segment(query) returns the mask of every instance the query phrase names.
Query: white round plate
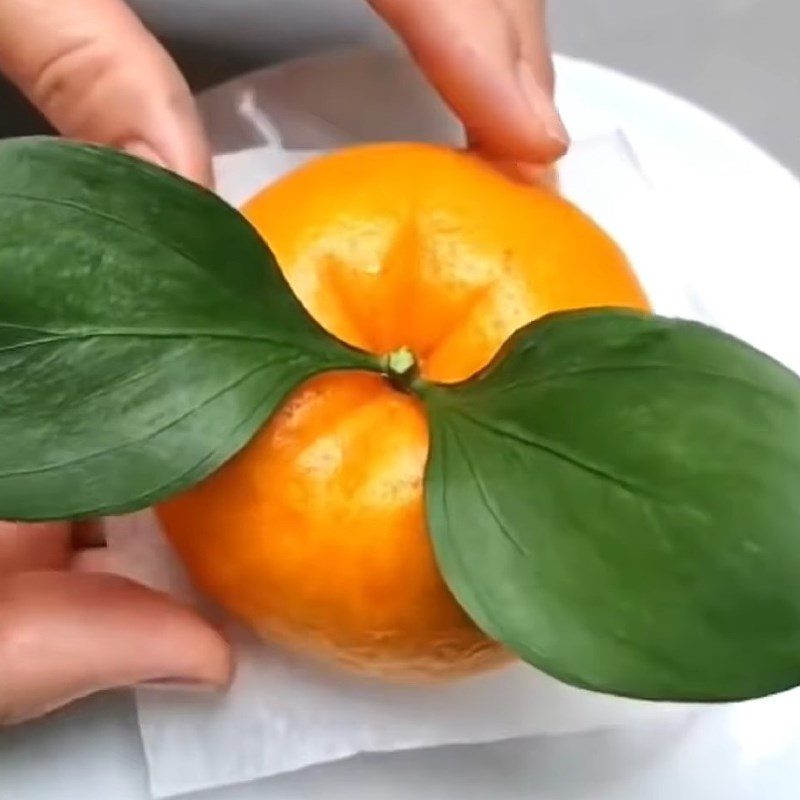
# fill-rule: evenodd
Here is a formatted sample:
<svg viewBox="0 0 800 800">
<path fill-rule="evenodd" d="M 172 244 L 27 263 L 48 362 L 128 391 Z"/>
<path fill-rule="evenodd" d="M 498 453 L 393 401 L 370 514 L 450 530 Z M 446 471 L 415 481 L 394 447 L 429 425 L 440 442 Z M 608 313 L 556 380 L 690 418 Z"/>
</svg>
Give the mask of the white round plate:
<svg viewBox="0 0 800 800">
<path fill-rule="evenodd" d="M 193 800 L 384 800 L 599 800 L 795 800 L 800 779 L 800 695 L 795 692 L 762 701 L 710 709 L 687 721 L 640 726 L 621 730 L 387 755 L 365 756 L 284 776 L 183 797 Z M 622 129 L 647 175 L 669 204 L 694 281 L 715 320 L 763 347 L 796 368 L 800 368 L 792 308 L 800 279 L 800 236 L 796 231 L 800 184 L 787 171 L 730 128 L 694 106 L 653 87 L 597 66 L 563 58 L 558 61 L 560 106 L 576 140 Z M 260 144 L 276 132 L 251 112 L 253 93 L 269 92 L 277 69 L 315 73 L 313 97 L 292 95 L 291 109 L 311 109 L 312 118 L 297 112 L 280 134 L 286 148 L 318 147 L 370 138 L 452 138 L 453 124 L 426 92 L 409 95 L 385 57 L 364 70 L 363 54 L 315 57 L 252 75 L 212 91 L 202 101 L 217 153 Z M 88 797 L 121 800 L 150 800 L 133 702 L 126 693 L 92 699 L 42 721 L 0 732 L 0 800 L 83 800 Z M 408 108 L 421 103 L 430 112 L 431 130 L 407 130 Z M 347 102 L 335 92 L 337 85 L 359 83 Z M 355 107 L 370 109 L 356 125 L 347 119 Z M 330 141 L 319 140 L 321 114 Z M 312 124 L 314 141 L 303 138 Z"/>
</svg>

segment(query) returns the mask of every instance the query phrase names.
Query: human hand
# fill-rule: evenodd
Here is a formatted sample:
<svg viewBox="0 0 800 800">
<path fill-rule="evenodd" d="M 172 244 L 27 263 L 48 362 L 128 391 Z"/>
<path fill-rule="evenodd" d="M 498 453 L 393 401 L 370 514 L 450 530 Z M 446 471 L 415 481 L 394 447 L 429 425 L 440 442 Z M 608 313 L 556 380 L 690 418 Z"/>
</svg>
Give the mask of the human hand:
<svg viewBox="0 0 800 800">
<path fill-rule="evenodd" d="M 116 147 L 170 169 L 206 186 L 211 182 L 210 150 L 190 90 L 174 62 L 122 0 L 0 0 L 0 70 L 16 83 L 59 132 L 68 137 Z"/>
<path fill-rule="evenodd" d="M 68 3 L 45 0 L 0 0 L 0 70 L 12 79 L 63 135 L 120 148 L 169 168 L 201 184 L 211 183 L 210 152 L 189 88 L 169 56 L 121 0 L 82 0 Z M 472 146 L 494 160 L 546 166 L 564 152 L 569 141 L 552 102 L 553 74 L 544 18 L 544 0 L 369 0 L 370 4 L 399 33 L 430 80 L 462 120 Z"/>
<path fill-rule="evenodd" d="M 470 145 L 493 161 L 514 162 L 523 173 L 536 174 L 540 168 L 551 163 L 567 150 L 569 138 L 553 102 L 554 75 L 545 22 L 544 0 L 374 0 L 368 0 L 402 38 L 426 75 L 464 124 Z"/>
<path fill-rule="evenodd" d="M 0 726 L 37 717 L 78 698 L 106 689 L 143 683 L 212 688 L 226 685 L 231 671 L 229 648 L 220 635 L 191 611 L 157 593 L 124 578 L 101 572 L 106 552 L 101 548 L 76 551 L 71 526 L 63 522 L 24 526 L 0 522 Z"/>
</svg>

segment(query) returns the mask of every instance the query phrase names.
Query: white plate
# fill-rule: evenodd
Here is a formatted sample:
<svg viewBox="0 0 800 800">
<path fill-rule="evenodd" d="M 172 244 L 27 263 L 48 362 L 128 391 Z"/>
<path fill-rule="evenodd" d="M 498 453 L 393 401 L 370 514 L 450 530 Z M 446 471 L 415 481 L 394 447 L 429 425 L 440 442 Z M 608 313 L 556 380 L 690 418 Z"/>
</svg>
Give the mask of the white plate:
<svg viewBox="0 0 800 800">
<path fill-rule="evenodd" d="M 358 758 L 278 778 L 191 796 L 192 800 L 406 800 L 410 796 L 425 800 L 662 800 L 795 800 L 800 777 L 800 698 L 797 692 L 744 705 L 712 708 L 690 722 L 652 725 L 628 730 Z M 800 278 L 800 235 L 794 232 L 800 204 L 800 184 L 789 173 L 727 126 L 691 105 L 648 85 L 589 64 L 561 58 L 558 65 L 560 103 L 576 139 L 623 129 L 647 172 L 669 203 L 685 259 L 714 319 L 800 368 L 792 343 L 792 306 Z M 132 702 L 126 695 L 107 695 L 40 722 L 0 733 L 0 800 L 83 800 L 88 797 L 140 800 L 148 799 L 146 775 Z M 303 142 L 303 118 L 281 133 L 286 147 L 318 146 L 365 138 L 451 138 L 454 129 L 438 108 L 430 108 L 434 130 L 427 132 L 403 130 L 404 110 L 414 97 L 395 98 L 385 88 L 376 96 L 375 80 L 392 81 L 391 67 L 363 71 L 364 88 L 355 98 L 360 104 L 383 103 L 368 127 L 349 131 L 332 85 L 359 68 L 354 55 L 310 59 L 289 69 L 318 70 L 317 94 L 308 107 L 326 111 L 331 142 Z M 247 102 L 247 90 L 269 91 L 269 70 L 208 95 L 204 108 L 218 110 L 231 102 Z M 247 146 L 247 125 L 233 130 L 212 130 L 218 151 Z"/>
</svg>

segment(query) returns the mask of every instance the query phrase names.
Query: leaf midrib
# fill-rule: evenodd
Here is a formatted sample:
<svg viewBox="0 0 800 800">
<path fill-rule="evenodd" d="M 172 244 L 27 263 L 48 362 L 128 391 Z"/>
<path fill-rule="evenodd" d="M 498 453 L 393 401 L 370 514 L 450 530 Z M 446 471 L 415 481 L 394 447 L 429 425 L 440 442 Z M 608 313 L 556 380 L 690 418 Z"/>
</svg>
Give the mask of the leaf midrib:
<svg viewBox="0 0 800 800">
<path fill-rule="evenodd" d="M 50 464 L 34 469 L 9 472 L 0 472 L 0 480 L 44 473 L 81 463 L 127 448 L 132 444 L 139 445 L 168 430 L 212 403 L 220 397 L 243 383 L 257 373 L 275 366 L 275 360 L 258 365 L 224 386 L 195 406 L 144 436 L 131 441 L 127 441 L 115 446 L 95 451 L 60 463 Z M 302 356 L 298 356 L 282 363 L 287 364 L 304 360 Z"/>
<path fill-rule="evenodd" d="M 33 328 L 27 329 L 51 334 L 50 336 L 0 347 L 0 353 L 13 351 L 30 347 L 42 346 L 50 344 L 104 338 L 161 339 L 171 339 L 176 340 L 191 339 L 195 341 L 201 340 L 240 341 L 266 343 L 278 347 L 303 352 L 295 343 L 286 342 L 261 334 L 249 334 L 225 331 L 208 331 L 188 329 L 177 331 L 150 329 L 91 329 L 78 332 L 68 331 L 64 332 Z M 26 329 L 23 325 L 20 329 Z"/>
<path fill-rule="evenodd" d="M 656 495 L 649 489 L 626 477 L 622 477 L 601 466 L 585 461 L 577 456 L 560 449 L 550 442 L 534 436 L 527 437 L 515 431 L 509 430 L 503 426 L 475 416 L 459 405 L 452 405 L 452 410 L 473 426 L 532 448 L 565 462 L 599 478 L 612 483 L 625 491 L 642 499 L 647 499 L 670 505 L 675 505 L 673 501 L 668 498 Z"/>
<path fill-rule="evenodd" d="M 639 371 L 670 371 L 681 375 L 718 381 L 738 386 L 763 397 L 778 401 L 785 405 L 787 401 L 784 396 L 738 376 L 705 370 L 700 370 L 673 364 L 668 362 L 652 362 L 635 364 L 601 365 L 569 369 L 537 375 L 534 379 L 507 383 L 493 387 L 483 387 L 485 397 L 490 397 L 505 393 L 510 390 L 526 389 L 538 389 L 565 377 L 571 378 L 589 375 L 598 375 Z"/>
</svg>

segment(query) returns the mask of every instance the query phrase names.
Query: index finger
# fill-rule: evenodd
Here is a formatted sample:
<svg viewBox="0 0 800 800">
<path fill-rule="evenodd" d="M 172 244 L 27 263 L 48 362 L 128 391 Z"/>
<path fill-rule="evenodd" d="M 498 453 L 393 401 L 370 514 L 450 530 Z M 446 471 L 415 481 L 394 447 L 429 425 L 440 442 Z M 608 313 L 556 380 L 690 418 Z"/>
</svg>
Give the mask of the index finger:
<svg viewBox="0 0 800 800">
<path fill-rule="evenodd" d="M 464 123 L 471 139 L 483 152 L 502 159 L 548 164 L 564 153 L 568 145 L 568 137 L 552 101 L 552 72 L 544 29 L 544 15 L 536 0 L 461 0 L 458 4 L 448 0 L 370 0 L 373 6 L 401 36 L 433 85 Z"/>
</svg>

